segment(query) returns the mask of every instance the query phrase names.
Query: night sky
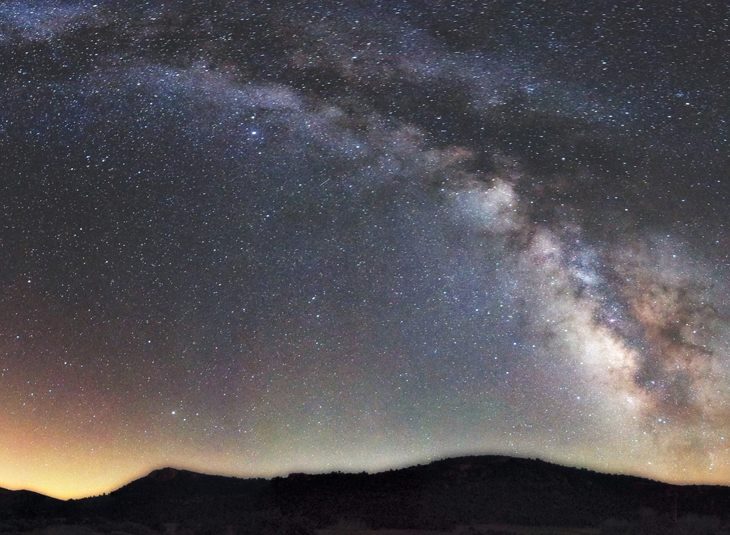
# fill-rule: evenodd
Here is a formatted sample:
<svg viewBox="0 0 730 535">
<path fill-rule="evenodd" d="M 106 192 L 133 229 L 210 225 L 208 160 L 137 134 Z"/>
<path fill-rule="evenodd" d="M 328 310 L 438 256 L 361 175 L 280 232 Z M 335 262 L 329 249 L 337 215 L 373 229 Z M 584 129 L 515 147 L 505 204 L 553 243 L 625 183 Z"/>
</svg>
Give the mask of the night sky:
<svg viewBox="0 0 730 535">
<path fill-rule="evenodd" d="M 730 13 L 727 2 L 614 0 L 370 1 L 39 1 L 8 0 L 0 4 L 0 488 L 28 489 L 63 498 L 99 495 L 162 466 L 243 477 L 284 475 L 290 472 L 378 471 L 460 454 L 508 454 L 670 481 L 730 484 Z"/>
</svg>

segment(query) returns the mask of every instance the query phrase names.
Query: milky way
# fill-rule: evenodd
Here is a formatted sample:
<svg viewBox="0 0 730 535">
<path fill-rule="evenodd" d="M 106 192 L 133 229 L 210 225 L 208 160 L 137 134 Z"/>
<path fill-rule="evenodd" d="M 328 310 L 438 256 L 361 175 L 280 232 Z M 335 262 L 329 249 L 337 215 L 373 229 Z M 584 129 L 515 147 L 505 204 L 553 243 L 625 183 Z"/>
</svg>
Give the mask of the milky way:
<svg viewBox="0 0 730 535">
<path fill-rule="evenodd" d="M 728 62 L 728 9 L 677 1 L 656 8 L 627 2 L 597 6 L 565 1 L 557 9 L 542 2 L 298 2 L 285 6 L 263 2 L 49 2 L 4 2 L 0 15 L 0 485 L 74 498 L 108 491 L 163 465 L 244 477 L 281 475 L 294 471 L 374 471 L 460 454 L 504 453 L 677 482 L 730 483 L 730 333 Z"/>
</svg>

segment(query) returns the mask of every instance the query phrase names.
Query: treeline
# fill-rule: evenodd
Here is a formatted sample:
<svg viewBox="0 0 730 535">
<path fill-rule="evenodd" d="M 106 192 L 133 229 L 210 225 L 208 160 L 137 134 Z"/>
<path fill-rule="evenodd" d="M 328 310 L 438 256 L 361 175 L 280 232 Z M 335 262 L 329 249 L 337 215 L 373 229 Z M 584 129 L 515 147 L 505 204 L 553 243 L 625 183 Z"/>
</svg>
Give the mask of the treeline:
<svg viewBox="0 0 730 535">
<path fill-rule="evenodd" d="M 651 508 L 667 519 L 689 514 L 726 515 L 730 512 L 730 490 L 723 487 L 676 487 L 635 477 L 610 475 L 559 466 L 535 460 L 500 457 L 470 457 L 436 462 L 428 465 L 370 475 L 336 473 L 320 475 L 293 474 L 287 478 L 275 478 L 272 483 L 276 505 L 286 513 L 309 517 L 318 529 L 327 527 L 343 516 L 357 520 L 374 529 L 425 529 L 448 530 L 460 525 L 483 524 L 515 524 L 527 526 L 555 526 L 598 527 L 610 517 L 630 522 L 642 507 Z"/>
</svg>

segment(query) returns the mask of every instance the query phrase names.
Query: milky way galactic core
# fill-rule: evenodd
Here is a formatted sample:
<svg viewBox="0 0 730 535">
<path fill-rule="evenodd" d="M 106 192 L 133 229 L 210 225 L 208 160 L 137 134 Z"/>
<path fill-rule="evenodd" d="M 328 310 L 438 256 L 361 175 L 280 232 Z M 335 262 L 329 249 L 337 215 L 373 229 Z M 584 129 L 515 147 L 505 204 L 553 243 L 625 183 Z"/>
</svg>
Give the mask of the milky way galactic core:
<svg viewBox="0 0 730 535">
<path fill-rule="evenodd" d="M 443 1 L 201 2 L 3 1 L 0 15 L 0 488 L 25 488 L 64 498 L 101 494 L 163 465 L 248 478 L 305 471 L 376 471 L 461 454 L 510 454 L 682 483 L 730 483 L 730 194 L 728 6 L 675 0 L 657 6 L 635 2 Z"/>
</svg>

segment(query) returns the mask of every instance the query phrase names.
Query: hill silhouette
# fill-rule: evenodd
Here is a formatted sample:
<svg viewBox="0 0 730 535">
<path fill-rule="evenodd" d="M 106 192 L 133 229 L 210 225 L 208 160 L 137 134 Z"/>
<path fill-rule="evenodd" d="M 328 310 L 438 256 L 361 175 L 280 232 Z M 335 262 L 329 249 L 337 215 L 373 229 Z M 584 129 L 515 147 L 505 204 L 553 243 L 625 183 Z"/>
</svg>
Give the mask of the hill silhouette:
<svg viewBox="0 0 730 535">
<path fill-rule="evenodd" d="M 714 516 L 726 523 L 730 518 L 730 488 L 718 486 L 677 486 L 632 476 L 604 474 L 535 460 L 498 456 L 475 456 L 446 459 L 427 464 L 373 474 L 361 473 L 297 474 L 271 479 L 246 479 L 202 474 L 171 468 L 159 469 L 107 495 L 63 502 L 33 492 L 0 490 L 0 532 L 22 532 L 57 525 L 87 526 L 97 533 L 121 532 L 142 535 L 153 531 L 184 535 L 223 533 L 230 535 L 281 533 L 295 535 L 346 524 L 364 529 L 407 529 L 451 531 L 457 526 L 498 525 L 595 527 L 634 522 L 648 511 L 667 526 L 688 515 Z"/>
</svg>

